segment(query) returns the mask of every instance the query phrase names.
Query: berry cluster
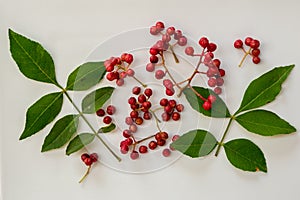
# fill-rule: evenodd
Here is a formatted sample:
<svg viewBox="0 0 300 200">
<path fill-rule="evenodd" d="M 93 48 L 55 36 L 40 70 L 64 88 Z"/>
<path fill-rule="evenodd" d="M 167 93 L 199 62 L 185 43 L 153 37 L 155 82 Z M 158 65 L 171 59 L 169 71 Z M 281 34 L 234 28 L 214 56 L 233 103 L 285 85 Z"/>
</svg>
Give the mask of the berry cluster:
<svg viewBox="0 0 300 200">
<path fill-rule="evenodd" d="M 206 72 L 202 72 L 202 74 L 206 74 L 207 78 L 208 76 L 208 80 L 207 82 L 208 86 L 214 88 L 214 92 L 217 94 L 221 94 L 222 93 L 222 89 L 221 87 L 224 83 L 224 79 L 221 77 L 225 76 L 225 70 L 220 68 L 221 62 L 219 59 L 214 58 L 214 54 L 213 52 L 217 50 L 217 45 L 214 43 L 209 41 L 206 37 L 203 37 L 199 39 L 199 45 L 203 48 L 201 53 L 200 54 L 196 54 L 193 47 L 189 46 L 185 48 L 185 53 L 190 56 L 199 56 L 200 58 L 198 65 L 196 69 L 195 73 L 199 73 L 198 69 L 197 69 L 202 63 L 208 68 Z"/>
<path fill-rule="evenodd" d="M 108 59 L 104 62 L 104 66 L 105 66 L 107 72 L 106 77 L 106 79 L 110 81 L 114 81 L 115 80 L 117 85 L 120 86 L 124 85 L 124 80 L 127 76 L 132 77 L 133 77 L 135 73 L 134 70 L 130 68 L 130 66 L 133 61 L 133 55 L 128 53 L 124 53 L 119 57 L 112 57 Z"/>
<path fill-rule="evenodd" d="M 160 104 L 164 109 L 164 111 L 161 116 L 163 121 L 169 121 L 171 119 L 175 120 L 173 121 L 178 121 L 180 118 L 181 117 L 180 112 L 182 112 L 184 110 L 184 106 L 181 104 L 177 104 L 176 100 L 173 99 L 169 100 L 165 98 L 163 98 L 160 100 Z"/>
<path fill-rule="evenodd" d="M 85 153 L 81 155 L 81 159 L 84 163 L 86 166 L 90 166 L 94 163 L 98 161 L 98 154 L 96 153 L 89 154 Z"/>
<path fill-rule="evenodd" d="M 243 41 L 240 39 L 236 40 L 234 43 L 234 47 L 237 49 L 242 49 L 244 53 L 244 55 L 239 65 L 240 68 L 245 59 L 248 55 L 252 56 L 252 61 L 255 65 L 256 64 L 260 63 L 261 60 L 259 56 L 260 55 L 260 51 L 259 46 L 260 48 L 260 44 L 259 40 L 251 38 L 252 37 L 246 37 L 244 41 L 245 45 L 250 47 L 249 48 L 248 51 L 245 50 L 243 45 Z"/>
<path fill-rule="evenodd" d="M 155 26 L 150 27 L 150 32 L 152 35 L 156 35 L 160 34 L 161 35 L 161 39 L 156 42 L 150 49 L 149 51 L 150 55 L 150 61 L 151 62 L 146 65 L 146 70 L 149 72 L 154 72 L 155 70 L 155 78 L 160 80 L 164 78 L 166 74 L 168 74 L 169 73 L 164 64 L 164 57 L 163 52 L 169 49 L 170 49 L 177 63 L 179 62 L 178 59 L 173 50 L 174 46 L 178 45 L 181 46 L 185 46 L 187 43 L 187 38 L 183 35 L 181 30 L 176 30 L 173 26 L 169 27 L 163 32 L 165 28 L 165 26 L 163 22 L 157 22 Z M 164 80 L 165 91 L 166 95 L 171 96 L 175 93 L 172 81 L 168 79 Z M 156 68 L 160 66 L 163 68 L 159 69 Z"/>
<path fill-rule="evenodd" d="M 107 112 L 108 115 L 113 115 L 116 111 L 116 110 L 115 106 L 111 105 L 108 105 L 106 109 L 106 113 L 105 110 L 102 108 L 100 108 L 96 113 L 96 115 L 100 117 L 104 117 L 103 120 L 103 121 L 105 124 L 109 124 L 113 121 L 112 120 L 111 116 L 105 116 Z"/>
</svg>

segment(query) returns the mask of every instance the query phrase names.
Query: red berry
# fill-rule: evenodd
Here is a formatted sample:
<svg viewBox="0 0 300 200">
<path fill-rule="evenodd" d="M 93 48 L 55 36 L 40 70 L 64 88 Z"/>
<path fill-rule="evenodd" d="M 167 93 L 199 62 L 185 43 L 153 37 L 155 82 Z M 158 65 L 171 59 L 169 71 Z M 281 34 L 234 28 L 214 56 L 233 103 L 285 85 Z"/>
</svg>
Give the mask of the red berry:
<svg viewBox="0 0 300 200">
<path fill-rule="evenodd" d="M 150 141 L 148 145 L 149 149 L 154 150 L 157 146 L 157 142 L 153 141 Z"/>
<path fill-rule="evenodd" d="M 168 113 L 171 113 L 173 110 L 175 108 L 170 105 L 168 105 L 164 107 L 164 111 Z"/>
<path fill-rule="evenodd" d="M 175 28 L 173 27 L 169 27 L 170 28 L 167 28 L 166 32 L 168 33 L 166 34 L 173 35 L 175 32 Z"/>
<path fill-rule="evenodd" d="M 148 151 L 148 147 L 144 145 L 143 145 L 139 147 L 139 152 L 142 153 L 147 153 Z"/>
<path fill-rule="evenodd" d="M 149 53 L 152 55 L 157 55 L 159 52 L 157 48 L 150 48 Z"/>
<path fill-rule="evenodd" d="M 132 89 L 132 93 L 136 95 L 137 95 L 141 92 L 141 88 L 137 86 L 136 86 Z"/>
<path fill-rule="evenodd" d="M 214 57 L 214 54 L 211 52 L 207 52 L 204 56 L 204 61 L 205 63 L 209 63 Z"/>
<path fill-rule="evenodd" d="M 156 22 L 156 26 L 159 30 L 163 30 L 165 28 L 164 23 L 159 21 L 160 22 Z"/>
<path fill-rule="evenodd" d="M 172 118 L 174 121 L 178 121 L 180 118 L 180 114 L 177 112 L 173 112 L 172 114 Z"/>
<path fill-rule="evenodd" d="M 127 138 L 124 140 L 127 145 L 129 146 L 133 144 L 133 140 L 131 138 Z"/>
<path fill-rule="evenodd" d="M 102 109 L 100 109 L 96 112 L 97 116 L 102 117 L 105 115 L 105 111 Z"/>
<path fill-rule="evenodd" d="M 169 116 L 171 115 L 166 112 L 164 112 L 164 114 L 163 112 L 161 116 L 163 121 L 169 121 L 171 116 Z"/>
<path fill-rule="evenodd" d="M 130 117 L 133 119 L 137 118 L 139 116 L 138 112 L 133 110 L 133 111 L 130 112 Z"/>
<path fill-rule="evenodd" d="M 138 102 L 141 103 L 145 102 L 146 100 L 146 96 L 144 94 L 140 94 L 138 97 Z"/>
<path fill-rule="evenodd" d="M 146 101 L 142 103 L 142 107 L 145 108 L 143 109 L 147 111 L 152 105 L 150 101 Z"/>
<path fill-rule="evenodd" d="M 171 153 L 170 149 L 167 148 L 162 151 L 162 155 L 165 157 L 169 157 Z"/>
<path fill-rule="evenodd" d="M 132 151 L 131 155 L 130 153 L 130 158 L 133 160 L 135 160 L 139 158 L 139 153 L 136 151 Z"/>
<path fill-rule="evenodd" d="M 169 102 L 166 98 L 162 98 L 160 101 L 160 105 L 163 106 L 167 106 Z"/>
<path fill-rule="evenodd" d="M 252 55 L 252 56 L 256 57 L 260 55 L 260 50 L 258 49 L 253 49 L 251 53 Z"/>
<path fill-rule="evenodd" d="M 128 103 L 131 105 L 137 104 L 135 103 L 137 102 L 135 97 L 131 97 L 128 99 Z"/>
<path fill-rule="evenodd" d="M 103 122 L 106 124 L 110 124 L 112 122 L 112 118 L 110 116 L 106 116 L 103 118 Z"/>
<path fill-rule="evenodd" d="M 251 37 L 247 37 L 245 40 L 245 45 L 250 46 L 250 44 L 253 39 Z"/>
<path fill-rule="evenodd" d="M 214 92 L 218 95 L 222 93 L 222 88 L 218 87 L 216 87 L 215 89 L 214 87 Z"/>
<path fill-rule="evenodd" d="M 168 138 L 168 133 L 163 131 L 164 132 L 159 132 L 158 134 L 160 135 L 160 139 L 162 139 L 167 140 Z"/>
<path fill-rule="evenodd" d="M 114 72 L 110 72 L 106 74 L 106 79 L 109 81 L 113 81 L 115 79 L 115 75 Z"/>
<path fill-rule="evenodd" d="M 128 138 L 131 136 L 131 132 L 127 129 L 123 131 L 123 137 Z"/>
<path fill-rule="evenodd" d="M 181 30 L 176 30 L 174 34 L 174 39 L 177 40 L 181 37 L 182 37 L 182 33 Z"/>
<path fill-rule="evenodd" d="M 123 71 L 121 72 L 119 77 L 123 79 L 126 78 L 127 74 L 125 71 Z"/>
<path fill-rule="evenodd" d="M 260 46 L 260 42 L 258 40 L 254 39 L 250 42 L 250 47 L 254 49 L 256 49 Z"/>
<path fill-rule="evenodd" d="M 150 112 L 144 112 L 143 117 L 145 120 L 150 120 L 152 116 Z"/>
<path fill-rule="evenodd" d="M 225 70 L 223 69 L 219 69 L 219 73 L 221 77 L 225 76 Z"/>
<path fill-rule="evenodd" d="M 117 86 L 119 86 L 119 87 L 123 85 L 124 85 L 124 80 L 125 79 L 121 78 L 117 80 L 116 81 Z"/>
<path fill-rule="evenodd" d="M 92 158 L 92 162 L 97 162 L 98 161 L 98 157 L 97 153 L 93 153 L 91 154 L 90 155 L 91 160 Z"/>
<path fill-rule="evenodd" d="M 215 87 L 217 83 L 216 79 L 211 77 L 210 79 L 209 77 L 208 84 L 210 87 Z"/>
<path fill-rule="evenodd" d="M 185 49 L 185 53 L 188 55 L 193 56 L 194 54 L 194 48 L 189 46 L 190 47 L 186 47 Z"/>
<path fill-rule="evenodd" d="M 112 115 L 116 112 L 116 108 L 112 105 L 109 105 L 107 108 L 106 112 L 110 115 Z"/>
<path fill-rule="evenodd" d="M 204 110 L 210 110 L 211 108 L 211 103 L 209 101 L 205 101 L 202 106 Z"/>
<path fill-rule="evenodd" d="M 129 146 L 125 144 L 123 145 L 121 145 L 120 150 L 122 154 L 126 154 L 129 150 Z"/>
<path fill-rule="evenodd" d="M 152 94 L 152 89 L 148 88 L 146 90 L 145 88 L 144 94 L 148 97 L 150 97 Z"/>
<path fill-rule="evenodd" d="M 243 41 L 239 39 L 234 42 L 234 47 L 238 49 L 242 48 L 243 44 Z"/>
<path fill-rule="evenodd" d="M 187 38 L 184 36 L 183 36 L 179 38 L 178 41 L 178 45 L 181 46 L 185 46 L 187 43 Z"/>
<path fill-rule="evenodd" d="M 89 157 L 87 157 L 84 161 L 84 162 L 87 166 L 91 166 L 93 162 L 91 158 Z"/>
<path fill-rule="evenodd" d="M 157 70 L 155 73 L 155 78 L 157 79 L 161 79 L 165 76 L 165 72 L 162 70 Z"/>
<path fill-rule="evenodd" d="M 179 112 L 181 112 L 185 109 L 184 108 L 183 104 L 178 104 L 176 106 L 176 110 Z"/>
<path fill-rule="evenodd" d="M 174 135 L 172 138 L 172 140 L 173 142 L 180 138 L 180 136 L 178 135 Z"/>
<path fill-rule="evenodd" d="M 170 89 L 166 88 L 166 92 L 165 90 L 166 95 L 170 96 L 174 95 L 175 92 L 174 89 Z"/>
<path fill-rule="evenodd" d="M 210 103 L 214 103 L 216 100 L 216 96 L 212 95 L 209 95 L 207 99 Z"/>
<path fill-rule="evenodd" d="M 159 59 L 158 58 L 156 55 L 151 55 L 150 58 L 150 62 L 153 63 L 157 63 Z"/>
<path fill-rule="evenodd" d="M 177 104 L 175 100 L 173 98 L 171 101 L 170 99 L 168 105 L 172 107 L 173 108 L 175 108 Z"/>
<path fill-rule="evenodd" d="M 84 162 L 85 159 L 91 157 L 86 153 L 85 153 L 81 155 L 81 160 Z"/>
<path fill-rule="evenodd" d="M 151 63 L 148 63 L 146 66 L 146 70 L 149 72 L 153 72 L 155 69 L 155 64 Z"/>
<path fill-rule="evenodd" d="M 138 116 L 135 120 L 135 122 L 138 126 L 139 125 L 143 124 L 143 118 L 139 117 Z"/>
<path fill-rule="evenodd" d="M 126 54 L 125 59 L 124 57 L 124 61 L 128 63 L 129 64 L 131 64 L 133 62 L 133 58 L 132 54 Z"/>
<path fill-rule="evenodd" d="M 108 72 L 112 72 L 114 69 L 114 65 L 113 65 L 109 64 L 111 65 L 106 66 L 106 71 Z"/>
<path fill-rule="evenodd" d="M 253 63 L 256 64 L 260 63 L 261 60 L 260 59 L 258 56 L 256 56 L 252 58 Z"/>
<path fill-rule="evenodd" d="M 213 52 L 217 49 L 217 45 L 214 43 L 209 43 L 207 47 L 207 49 L 209 52 Z"/>
<path fill-rule="evenodd" d="M 164 139 L 160 139 L 158 140 L 157 141 L 157 145 L 160 146 L 164 146 L 166 142 Z"/>
<path fill-rule="evenodd" d="M 219 68 L 221 64 L 221 61 L 218 59 L 214 59 L 212 62 L 215 67 Z"/>
<path fill-rule="evenodd" d="M 200 46 L 204 48 L 206 48 L 208 46 L 209 42 L 209 41 L 206 37 L 202 37 L 201 39 L 200 37 L 199 44 Z"/>
<path fill-rule="evenodd" d="M 121 61 L 125 61 L 125 57 L 127 56 L 127 53 L 123 53 L 121 56 Z"/>
</svg>

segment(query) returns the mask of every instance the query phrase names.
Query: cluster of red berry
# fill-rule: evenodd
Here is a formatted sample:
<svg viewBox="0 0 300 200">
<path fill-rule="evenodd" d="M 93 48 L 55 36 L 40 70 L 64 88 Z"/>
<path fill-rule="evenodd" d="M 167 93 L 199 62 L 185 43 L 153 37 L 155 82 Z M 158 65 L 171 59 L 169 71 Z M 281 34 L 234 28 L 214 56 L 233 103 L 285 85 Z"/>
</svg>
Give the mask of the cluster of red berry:
<svg viewBox="0 0 300 200">
<path fill-rule="evenodd" d="M 181 112 L 185 109 L 184 108 L 183 104 L 177 104 L 176 100 L 173 99 L 169 100 L 165 98 L 163 98 L 160 100 L 160 104 L 164 109 L 164 111 L 161 116 L 163 121 L 168 121 L 172 118 L 174 121 L 178 121 L 180 118 L 181 117 L 180 112 Z"/>
<path fill-rule="evenodd" d="M 107 80 L 112 81 L 116 80 L 116 84 L 119 86 L 125 85 L 124 84 L 124 79 L 128 76 L 132 77 L 135 73 L 133 69 L 130 68 L 130 65 L 133 61 L 133 55 L 128 53 L 124 53 L 119 57 L 112 57 L 108 59 L 104 62 L 104 66 L 105 66 L 107 72 L 106 77 Z"/>
<path fill-rule="evenodd" d="M 106 112 L 105 111 L 103 108 L 100 108 L 96 113 L 96 115 L 100 117 L 104 117 L 103 120 L 104 123 L 106 124 L 110 124 L 112 122 L 112 118 L 109 116 L 105 116 L 106 113 L 109 115 L 113 115 L 116 111 L 116 110 L 115 106 L 111 105 L 108 105 L 106 109 Z"/>
<path fill-rule="evenodd" d="M 98 161 L 98 154 L 96 153 L 89 154 L 85 153 L 81 155 L 81 159 L 84 163 L 85 165 L 90 166 L 94 163 Z"/>
<path fill-rule="evenodd" d="M 190 56 L 199 56 L 200 58 L 199 65 L 203 63 L 204 65 L 208 67 L 207 71 L 205 72 L 204 72 L 208 78 L 209 78 L 207 82 L 209 87 L 210 87 L 214 88 L 214 92 L 217 94 L 221 94 L 222 93 L 222 89 L 221 87 L 224 83 L 224 79 L 221 77 L 225 76 L 225 70 L 220 68 L 221 62 L 219 59 L 214 58 L 214 54 L 213 52 L 217 49 L 217 45 L 214 43 L 209 41 L 206 37 L 201 37 L 203 38 L 200 38 L 198 43 L 203 49 L 201 53 L 200 54 L 196 54 L 193 47 L 189 46 L 185 48 L 185 53 Z"/>
<path fill-rule="evenodd" d="M 247 56 L 249 55 L 252 56 L 252 61 L 255 65 L 256 64 L 260 63 L 261 60 L 259 56 L 260 55 L 260 51 L 259 46 L 260 48 L 260 44 L 259 40 L 251 38 L 252 37 L 246 37 L 244 42 L 246 46 L 250 46 L 249 47 L 248 51 L 245 50 L 243 45 L 243 41 L 240 39 L 236 40 L 234 43 L 234 47 L 238 49 L 242 49 L 244 53 L 244 57 L 243 58 L 239 65 L 240 68 L 242 64 L 246 57 Z"/>
</svg>

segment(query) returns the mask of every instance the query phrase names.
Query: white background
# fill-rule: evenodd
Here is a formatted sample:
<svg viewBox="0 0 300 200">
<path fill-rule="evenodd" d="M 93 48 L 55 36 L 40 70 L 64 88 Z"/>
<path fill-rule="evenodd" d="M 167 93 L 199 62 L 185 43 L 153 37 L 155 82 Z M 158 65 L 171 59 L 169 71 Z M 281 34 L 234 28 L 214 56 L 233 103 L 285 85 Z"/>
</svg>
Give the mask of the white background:
<svg viewBox="0 0 300 200">
<path fill-rule="evenodd" d="M 57 79 L 64 85 L 68 74 L 74 67 L 83 62 L 90 52 L 100 43 L 110 37 L 123 31 L 150 26 L 158 20 L 165 21 L 167 25 L 175 25 L 196 40 L 202 35 L 206 35 L 220 46 L 218 53 L 227 72 L 226 81 L 226 101 L 229 109 L 233 111 L 238 108 L 244 90 L 252 79 L 275 66 L 295 63 L 296 67 L 284 85 L 281 93 L 273 103 L 265 107 L 274 111 L 299 129 L 299 65 L 300 5 L 299 1 L 286 0 L 282 1 L 255 0 L 243 1 L 180 1 L 168 0 L 162 1 L 154 0 L 145 2 L 136 0 L 122 1 L 101 1 L 91 0 L 87 1 L 35 0 L 20 1 L 14 0 L 0 0 L 0 25 L 1 111 L 1 196 L 3 200 L 23 200 L 84 199 L 204 199 L 268 199 L 279 200 L 283 199 L 294 200 L 299 199 L 300 165 L 300 138 L 298 134 L 268 138 L 258 136 L 247 132 L 236 124 L 233 125 L 227 139 L 239 137 L 249 138 L 261 147 L 265 154 L 269 170 L 267 174 L 243 172 L 231 167 L 222 150 L 218 158 L 211 156 L 204 159 L 190 159 L 184 156 L 168 168 L 149 174 L 135 175 L 117 172 L 100 164 L 95 167 L 85 183 L 77 184 L 78 180 L 84 172 L 85 168 L 80 161 L 79 154 L 68 157 L 64 156 L 64 149 L 44 154 L 40 153 L 40 147 L 49 127 L 35 136 L 23 141 L 17 140 L 23 129 L 26 109 L 41 96 L 51 91 L 56 91 L 53 87 L 24 78 L 11 58 L 9 52 L 7 30 L 11 28 L 40 42 L 53 56 L 57 69 Z M 254 65 L 248 60 L 240 70 L 237 66 L 242 53 L 231 47 L 234 39 L 252 36 L 260 39 L 262 43 L 262 64 Z"/>
</svg>

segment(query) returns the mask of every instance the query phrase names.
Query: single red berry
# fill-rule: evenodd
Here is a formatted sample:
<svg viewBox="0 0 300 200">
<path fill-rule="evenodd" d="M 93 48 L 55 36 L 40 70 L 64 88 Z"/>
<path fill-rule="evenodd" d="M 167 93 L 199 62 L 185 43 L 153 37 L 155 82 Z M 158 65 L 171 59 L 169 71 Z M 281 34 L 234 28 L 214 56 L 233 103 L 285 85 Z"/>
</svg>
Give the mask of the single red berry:
<svg viewBox="0 0 300 200">
<path fill-rule="evenodd" d="M 167 140 L 168 138 L 169 137 L 167 132 L 163 131 L 163 132 L 156 133 L 160 135 L 160 138 L 158 139 L 162 139 Z"/>
<path fill-rule="evenodd" d="M 143 124 L 143 118 L 139 117 L 138 116 L 135 120 L 135 122 L 138 126 L 139 125 Z"/>
<path fill-rule="evenodd" d="M 166 142 L 164 139 L 160 139 L 158 140 L 157 141 L 157 145 L 160 146 L 164 146 Z"/>
<path fill-rule="evenodd" d="M 145 102 L 146 100 L 146 96 L 144 94 L 140 94 L 138 97 L 138 102 L 141 103 Z"/>
<path fill-rule="evenodd" d="M 91 166 L 93 162 L 91 158 L 89 157 L 87 157 L 84 161 L 85 165 L 90 166 Z"/>
<path fill-rule="evenodd" d="M 133 160 L 135 160 L 139 158 L 139 153 L 136 151 L 132 151 L 131 155 L 130 153 L 130 158 Z"/>
<path fill-rule="evenodd" d="M 126 72 L 128 76 L 132 77 L 133 75 L 134 77 L 135 71 L 132 69 L 128 69 Z"/>
<path fill-rule="evenodd" d="M 135 103 L 137 102 L 135 97 L 131 97 L 128 99 L 128 103 L 131 105 L 137 104 Z"/>
<path fill-rule="evenodd" d="M 96 112 L 97 116 L 102 117 L 105 115 L 105 111 L 102 109 L 100 109 Z"/>
<path fill-rule="evenodd" d="M 184 109 L 184 105 L 182 104 L 178 104 L 176 105 L 176 109 L 178 112 L 182 112 Z"/>
<path fill-rule="evenodd" d="M 164 111 L 168 113 L 171 113 L 174 109 L 175 108 L 170 105 L 168 105 L 164 107 Z"/>
<path fill-rule="evenodd" d="M 219 69 L 219 73 L 221 77 L 225 76 L 225 70 L 223 69 Z"/>
<path fill-rule="evenodd" d="M 103 122 L 106 124 L 110 124 L 112 122 L 112 118 L 110 116 L 106 116 L 103 118 Z"/>
<path fill-rule="evenodd" d="M 107 114 L 112 115 L 116 112 L 116 110 L 115 106 L 111 105 L 109 105 L 106 110 Z"/>
<path fill-rule="evenodd" d="M 214 43 L 209 43 L 207 47 L 207 49 L 209 52 L 213 52 L 217 49 L 217 45 Z"/>
<path fill-rule="evenodd" d="M 137 104 L 130 105 L 130 106 L 132 110 L 136 110 L 139 109 L 140 105 L 139 107 L 139 104 L 135 103 Z"/>
<path fill-rule="evenodd" d="M 154 150 L 157 146 L 157 142 L 153 141 L 150 141 L 148 145 L 149 149 Z"/>
<path fill-rule="evenodd" d="M 133 119 L 137 118 L 139 115 L 137 111 L 134 110 L 130 112 L 130 117 Z"/>
<path fill-rule="evenodd" d="M 152 55 L 157 55 L 159 52 L 157 48 L 150 48 L 149 53 Z"/>
<path fill-rule="evenodd" d="M 166 98 L 162 98 L 160 101 L 160 105 L 163 106 L 167 106 L 169 102 Z"/>
<path fill-rule="evenodd" d="M 210 87 L 215 87 L 217 83 L 216 79 L 212 77 L 210 79 L 209 77 L 208 84 Z"/>
<path fill-rule="evenodd" d="M 173 142 L 180 138 L 180 136 L 178 135 L 174 135 L 172 138 L 172 140 Z"/>
<path fill-rule="evenodd" d="M 150 112 L 144 112 L 143 117 L 145 120 L 150 120 L 152 116 Z"/>
<path fill-rule="evenodd" d="M 155 73 L 155 78 L 157 79 L 161 79 L 165 76 L 165 72 L 162 70 L 157 70 Z"/>
<path fill-rule="evenodd" d="M 90 155 L 91 160 L 92 158 L 92 162 L 97 162 L 98 160 L 98 154 L 97 153 L 93 153 L 91 154 Z"/>
<path fill-rule="evenodd" d="M 127 129 L 123 131 L 123 137 L 128 138 L 131 136 L 131 132 Z"/>
<path fill-rule="evenodd" d="M 159 60 L 157 56 L 155 55 L 151 55 L 149 60 L 150 60 L 151 63 L 158 63 L 158 59 Z"/>
<path fill-rule="evenodd" d="M 139 152 L 142 153 L 147 153 L 148 151 L 148 147 L 144 145 L 143 145 L 139 147 Z"/>
<path fill-rule="evenodd" d="M 175 92 L 174 89 L 172 89 L 166 88 L 166 92 L 165 90 L 166 95 L 170 96 L 174 95 Z"/>
<path fill-rule="evenodd" d="M 132 93 L 136 95 L 137 95 L 141 92 L 141 88 L 137 86 L 136 86 L 132 89 Z"/>
<path fill-rule="evenodd" d="M 120 74 L 120 78 L 124 79 L 125 77 L 126 79 L 127 73 L 124 71 L 122 71 Z"/>
<path fill-rule="evenodd" d="M 252 58 L 253 63 L 256 64 L 260 63 L 261 60 L 260 59 L 258 56 L 256 56 Z"/>
<path fill-rule="evenodd" d="M 170 28 L 167 28 L 166 32 L 168 33 L 166 34 L 173 35 L 175 32 L 175 28 L 173 27 L 169 27 Z"/>
<path fill-rule="evenodd" d="M 144 92 L 144 94 L 148 97 L 150 97 L 152 94 L 152 89 L 150 88 L 146 88 Z"/>
<path fill-rule="evenodd" d="M 183 36 L 179 38 L 178 41 L 178 45 L 181 46 L 185 46 L 187 43 L 187 38 L 184 36 Z"/>
<path fill-rule="evenodd" d="M 204 48 L 206 48 L 208 46 L 209 42 L 209 41 L 206 37 L 202 37 L 201 39 L 200 37 L 199 44 L 200 46 Z"/>
<path fill-rule="evenodd" d="M 165 157 L 169 157 L 171 153 L 170 149 L 167 148 L 162 151 L 162 155 Z"/>
<path fill-rule="evenodd" d="M 112 72 L 114 69 L 114 65 L 113 65 L 109 64 L 111 65 L 106 66 L 106 71 L 108 72 Z"/>
<path fill-rule="evenodd" d="M 215 89 L 214 87 L 214 92 L 218 95 L 222 93 L 222 88 L 218 87 L 216 87 Z"/>
<path fill-rule="evenodd" d="M 124 59 L 124 61 L 128 63 L 129 64 L 131 64 L 133 61 L 133 55 L 131 54 L 127 54 Z"/>
<path fill-rule="evenodd" d="M 190 56 L 193 56 L 194 54 L 194 48 L 190 46 L 185 48 L 185 53 Z"/>
<path fill-rule="evenodd" d="M 146 101 L 142 103 L 142 108 L 143 106 L 144 110 L 148 111 L 149 109 L 149 107 L 150 109 L 152 105 L 150 101 Z"/>
<path fill-rule="evenodd" d="M 159 30 L 163 30 L 165 27 L 163 22 L 158 21 L 157 23 L 156 21 L 156 26 Z"/>
<path fill-rule="evenodd" d="M 121 58 L 121 61 L 125 61 L 125 57 L 127 56 L 127 53 L 123 53 L 120 58 Z"/>
<path fill-rule="evenodd" d="M 129 149 L 129 146 L 124 144 L 124 146 L 123 144 L 120 148 L 121 153 L 124 154 L 128 153 Z"/>
<path fill-rule="evenodd" d="M 254 49 L 256 49 L 260 46 L 260 42 L 258 40 L 254 39 L 250 42 L 250 47 Z"/>
<path fill-rule="evenodd" d="M 218 86 L 222 86 L 224 83 L 224 79 L 220 77 L 219 76 L 216 80 L 216 85 Z"/>
<path fill-rule="evenodd" d="M 217 99 L 215 95 L 209 95 L 207 99 L 210 103 L 214 103 L 216 100 Z"/>
<path fill-rule="evenodd" d="M 243 46 L 243 41 L 239 39 L 234 42 L 234 47 L 238 49 L 242 48 Z"/>
<path fill-rule="evenodd" d="M 129 130 L 133 133 L 136 133 L 137 131 L 137 126 L 134 124 L 133 124 L 129 126 Z"/>
<path fill-rule="evenodd" d="M 153 72 L 155 69 L 155 64 L 151 63 L 148 63 L 146 66 L 146 70 L 149 72 Z"/>
<path fill-rule="evenodd" d="M 178 121 L 180 118 L 180 113 L 176 112 L 173 112 L 172 114 L 172 118 L 174 121 Z"/>
<path fill-rule="evenodd" d="M 221 63 L 222 62 L 218 59 L 213 59 L 215 60 L 212 60 L 213 65 L 218 68 L 220 67 Z"/>
<path fill-rule="evenodd" d="M 163 112 L 161 116 L 163 121 L 169 121 L 171 117 L 169 113 L 165 112 Z"/>
<path fill-rule="evenodd" d="M 127 138 L 124 140 L 127 145 L 129 146 L 133 144 L 133 139 L 131 138 Z"/>
<path fill-rule="evenodd" d="M 211 108 L 211 103 L 209 101 L 205 101 L 202 106 L 204 110 L 210 110 Z"/>
<path fill-rule="evenodd" d="M 85 159 L 91 157 L 86 153 L 85 153 L 81 155 L 81 160 L 84 162 Z"/>
<path fill-rule="evenodd" d="M 108 81 L 112 81 L 116 79 L 115 78 L 114 72 L 110 72 L 106 74 L 106 78 Z"/>
<path fill-rule="evenodd" d="M 207 52 L 204 56 L 204 61 L 205 63 L 209 63 L 214 57 L 214 54 L 211 52 Z"/>
<path fill-rule="evenodd" d="M 252 56 L 256 57 L 260 55 L 260 50 L 258 49 L 253 49 L 251 53 L 252 55 Z"/>
<path fill-rule="evenodd" d="M 245 40 L 245 45 L 250 46 L 250 44 L 253 39 L 250 37 L 246 37 Z"/>
</svg>

